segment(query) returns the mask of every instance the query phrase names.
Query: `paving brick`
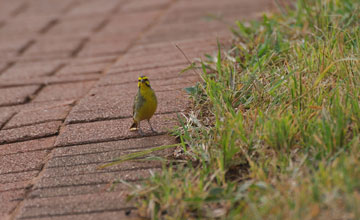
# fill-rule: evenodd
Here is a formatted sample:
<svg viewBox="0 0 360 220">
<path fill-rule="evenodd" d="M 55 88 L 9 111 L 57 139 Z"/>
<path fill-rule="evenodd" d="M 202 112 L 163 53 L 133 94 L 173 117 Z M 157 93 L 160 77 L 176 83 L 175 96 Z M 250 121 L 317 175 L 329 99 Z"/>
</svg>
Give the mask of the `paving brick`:
<svg viewBox="0 0 360 220">
<path fill-rule="evenodd" d="M 266 0 L 252 1 L 241 1 L 225 0 L 221 1 L 213 0 L 201 0 L 190 3 L 189 5 L 187 1 L 181 1 L 169 10 L 163 18 L 163 23 L 158 26 L 163 26 L 163 24 L 188 23 L 192 21 L 211 21 L 219 23 L 216 19 L 209 19 L 209 17 L 217 17 L 221 18 L 221 21 L 229 23 L 235 23 L 232 21 L 244 18 L 248 18 L 252 15 L 248 12 L 253 12 L 254 15 L 258 8 L 259 4 L 268 5 L 270 2 Z M 222 28 L 227 28 L 224 24 Z"/>
<path fill-rule="evenodd" d="M 20 218 L 36 218 L 63 216 L 74 214 L 81 214 L 100 213 L 108 211 L 117 211 L 125 210 L 133 206 L 124 203 L 125 195 L 117 192 L 107 192 L 107 193 L 83 195 L 68 197 L 42 198 L 35 199 L 27 201 L 21 211 Z"/>
<path fill-rule="evenodd" d="M 62 123 L 58 121 L 53 121 L 55 122 L 48 122 L 35 125 L 26 126 L 24 127 L 16 128 L 5 130 L 1 130 L 0 133 L 0 144 L 4 143 L 8 143 L 22 141 L 28 140 L 45 137 L 51 136 L 57 134 L 60 126 Z"/>
<path fill-rule="evenodd" d="M 17 201 L 6 201 L 2 202 L 2 203 L 0 207 L 0 219 L 6 220 L 10 220 L 11 218 L 11 217 L 10 213 L 15 209 L 19 202 Z"/>
<path fill-rule="evenodd" d="M 30 180 L 36 176 L 38 175 L 39 171 L 37 170 L 31 170 L 33 171 L 28 171 L 13 173 L 1 174 L 0 177 L 0 184 L 4 184 L 18 182 L 26 181 Z"/>
<path fill-rule="evenodd" d="M 0 208 L 0 216 L 2 220 L 3 218 L 1 217 L 6 215 L 4 214 L 8 214 L 15 209 L 21 199 L 23 199 L 25 191 L 23 190 L 12 190 L 14 191 L 0 192 L 0 199 L 1 203 Z"/>
<path fill-rule="evenodd" d="M 46 108 L 36 109 L 29 111 L 22 111 L 17 114 L 8 122 L 4 128 L 5 129 L 24 126 L 29 125 L 42 123 L 50 121 L 55 121 L 64 120 L 71 108 L 70 106 L 66 105 L 64 106 L 55 106 Z"/>
<path fill-rule="evenodd" d="M 98 14 L 94 15 L 95 14 L 88 16 L 69 16 L 61 19 L 57 25 L 53 27 L 50 31 L 45 34 L 50 35 L 60 35 L 66 37 L 70 37 L 74 36 L 81 37 L 85 37 L 90 36 L 90 35 L 95 28 L 99 26 L 106 16 L 106 14 Z"/>
<path fill-rule="evenodd" d="M 157 10 L 162 9 L 169 4 L 170 0 L 140 0 L 136 1 L 131 1 L 124 5 L 121 9 L 121 11 L 132 12 L 136 12 L 140 11 L 142 12 L 152 10 Z"/>
<path fill-rule="evenodd" d="M 18 86 L 31 85 L 44 85 L 61 84 L 79 82 L 98 80 L 101 76 L 100 74 L 96 73 L 92 74 L 91 73 L 87 74 L 66 75 L 46 76 L 30 78 L 29 77 L 26 81 L 22 81 L 18 79 L 8 79 L 0 81 L 0 87 Z"/>
<path fill-rule="evenodd" d="M 25 1 L 0 1 L 0 5 L 1 3 L 2 7 L 0 7 L 0 19 L 4 19 L 4 20 L 9 18 L 14 11 L 20 7 L 21 7 L 24 2 Z"/>
<path fill-rule="evenodd" d="M 49 138 L 45 138 L 27 141 L 14 143 L 10 144 L 0 145 L 0 156 L 2 156 L 10 154 L 15 154 L 33 151 L 43 150 L 47 150 L 52 148 L 56 137 L 47 137 Z"/>
<path fill-rule="evenodd" d="M 0 80 L 12 78 L 14 78 L 18 80 L 40 76 L 49 75 L 53 73 L 58 68 L 61 63 L 61 61 L 48 61 L 44 62 L 39 61 L 35 62 L 32 62 L 18 63 L 14 65 L 8 69 L 0 75 Z"/>
<path fill-rule="evenodd" d="M 51 58 L 55 58 L 70 57 L 75 50 L 77 49 L 84 39 L 82 38 L 72 38 L 66 39 L 59 37 L 53 37 L 51 38 L 44 38 L 37 42 L 26 51 L 25 52 L 23 56 L 26 57 L 35 58 L 33 57 L 40 58 L 48 59 Z"/>
<path fill-rule="evenodd" d="M 217 50 L 216 41 L 214 38 L 207 38 L 205 39 L 184 40 L 172 43 L 167 42 L 165 43 L 156 43 L 148 45 L 140 45 L 135 47 L 117 63 L 109 70 L 109 73 L 120 73 L 132 71 L 148 71 L 152 69 L 161 69 L 161 67 L 178 66 L 183 66 L 183 68 L 189 65 L 188 61 L 175 45 L 178 45 L 190 60 L 193 60 L 198 57 L 202 57 L 204 53 Z M 221 40 L 223 37 L 221 35 Z"/>
<path fill-rule="evenodd" d="M 136 72 L 137 72 L 137 76 L 143 72 L 148 72 L 152 70 L 153 69 L 163 68 L 171 66 L 184 66 L 184 69 L 188 64 L 187 60 L 183 60 L 182 60 L 177 59 L 166 62 L 166 64 L 162 63 L 154 62 L 148 62 L 146 61 L 142 64 L 139 60 L 139 64 L 133 64 L 125 62 L 126 61 L 122 62 L 115 67 L 112 67 L 108 72 L 109 74 L 116 73 Z"/>
<path fill-rule="evenodd" d="M 19 49 L 25 46 L 25 45 L 29 40 L 29 36 L 27 37 L 17 37 L 9 38 L 8 35 L 1 35 L 0 33 L 0 54 L 4 53 L 2 54 L 4 55 L 0 55 L 1 58 L 5 58 L 5 54 L 6 52 L 11 53 L 17 53 L 18 50 L 21 50 Z"/>
<path fill-rule="evenodd" d="M 67 125 L 63 131 L 58 137 L 56 144 L 57 146 L 74 145 L 82 143 L 91 143 L 104 141 L 136 137 L 140 137 L 138 133 L 129 131 L 129 127 L 132 122 L 132 118 L 126 118 L 126 119 L 103 121 L 79 124 L 73 124 Z M 165 114 L 163 115 L 155 115 L 151 120 L 153 128 L 160 132 L 165 132 L 173 128 L 176 124 L 176 114 Z M 143 122 L 142 127 L 143 131 L 147 134 L 151 132 L 145 122 Z"/>
<path fill-rule="evenodd" d="M 15 87 L 7 88 L 0 88 L 0 106 L 19 104 L 25 103 L 29 98 L 32 95 L 40 88 L 40 86 L 34 85 L 32 86 Z"/>
<path fill-rule="evenodd" d="M 43 162 L 48 153 L 47 151 L 33 151 L 35 152 L 30 152 L 15 154 L 10 155 L 0 156 L 1 165 L 0 170 L 0 174 L 4 174 L 8 173 L 19 172 L 36 170 L 40 170 L 43 164 Z"/>
<path fill-rule="evenodd" d="M 263 4 L 263 7 L 270 6 L 269 1 L 264 0 L 254 1 L 240 1 L 236 2 L 229 0 L 231 1 L 197 1 L 190 4 L 185 1 L 181 1 L 169 10 L 166 13 L 162 18 L 160 24 L 153 28 L 143 40 L 143 42 L 158 42 L 170 40 L 172 41 L 180 39 L 190 39 L 201 36 L 206 37 L 212 36 L 214 39 L 218 34 L 229 33 L 228 26 L 223 23 L 218 21 L 215 19 L 206 19 L 206 17 L 217 16 L 226 22 L 233 23 L 234 20 L 259 16 L 255 13 L 263 8 L 259 9 L 259 4 Z M 176 32 L 170 31 L 176 29 Z"/>
<path fill-rule="evenodd" d="M 31 15 L 35 14 L 40 15 L 50 15 L 57 16 L 65 12 L 63 11 L 72 5 L 73 5 L 75 1 L 73 0 L 50 1 L 47 0 L 38 0 L 34 1 L 31 1 L 26 11 L 21 14 L 27 15 Z"/>
<path fill-rule="evenodd" d="M 143 38 L 142 43 L 150 43 L 168 41 L 172 41 L 179 40 L 196 38 L 205 37 L 211 37 L 215 40 L 218 36 L 222 36 L 223 34 L 230 33 L 226 26 L 225 29 L 223 24 L 212 22 L 195 22 L 190 24 L 186 23 L 182 23 L 174 25 L 172 24 L 162 26 L 158 26 L 157 28 L 152 29 L 147 36 Z M 175 32 L 170 30 L 174 29 L 178 30 Z M 161 41 L 158 39 L 162 39 Z"/>
<path fill-rule="evenodd" d="M 89 42 L 84 48 L 80 51 L 79 56 L 99 56 L 113 54 L 118 56 L 125 52 L 125 51 L 130 44 L 136 39 L 136 36 L 132 35 L 128 35 L 122 34 L 123 35 L 115 34 L 108 34 L 110 35 L 105 35 L 98 39 L 93 38 Z"/>
<path fill-rule="evenodd" d="M 73 59 L 71 64 L 78 65 L 94 64 L 99 63 L 113 63 L 118 57 L 118 55 L 113 55 L 109 54 L 111 55 L 105 55 L 90 57 L 77 57 Z"/>
<path fill-rule="evenodd" d="M 105 184 L 81 185 L 70 186 L 66 186 L 45 188 L 37 188 L 33 189 L 33 190 L 29 196 L 31 199 L 38 198 L 60 197 L 82 195 L 103 193 L 111 190 L 109 190 L 111 183 L 107 183 Z M 119 183 L 114 188 L 118 191 L 124 190 L 128 189 L 126 185 Z"/>
<path fill-rule="evenodd" d="M 74 100 L 70 100 L 66 101 L 58 101 L 40 102 L 32 102 L 24 104 L 15 105 L 11 106 L 5 106 L 0 108 L 3 112 L 10 111 L 15 112 L 26 111 L 30 111 L 34 110 L 50 108 L 59 106 L 72 105 L 74 104 Z"/>
<path fill-rule="evenodd" d="M 167 135 L 159 135 L 161 136 L 142 137 L 144 138 L 129 139 L 117 141 L 105 142 L 101 143 L 89 144 L 79 145 L 66 147 L 56 148 L 53 153 L 54 158 L 59 157 L 65 156 L 80 155 L 94 154 L 106 152 L 110 152 L 120 150 L 126 150 L 146 148 L 163 145 L 167 145 L 176 143 L 175 138 Z"/>
<path fill-rule="evenodd" d="M 96 73 L 100 74 L 109 64 L 110 66 L 110 62 L 105 62 L 103 63 L 92 63 L 88 64 L 74 63 L 66 66 L 60 70 L 57 74 L 58 75 L 70 75 L 83 74 Z"/>
<path fill-rule="evenodd" d="M 88 92 L 95 82 L 93 81 L 87 81 L 83 82 L 76 82 L 72 83 L 56 84 L 47 86 L 43 89 L 40 92 L 35 98 L 33 101 L 36 102 L 52 101 L 59 100 L 69 100 L 81 98 L 83 96 Z"/>
<path fill-rule="evenodd" d="M 137 78 L 142 75 L 148 76 L 152 86 L 160 89 L 164 88 L 159 88 L 167 85 L 172 85 L 192 83 L 194 84 L 200 79 L 199 75 L 194 75 L 200 70 L 196 70 L 195 74 L 192 70 L 181 73 L 181 71 L 187 67 L 184 65 L 177 66 L 163 67 L 158 68 L 150 69 L 142 71 L 138 71 L 123 73 L 118 73 L 108 74 L 101 78 L 97 84 L 99 86 L 104 86 L 126 84 L 132 84 L 136 86 Z"/>
<path fill-rule="evenodd" d="M 103 87 L 99 87 L 91 90 L 89 94 L 81 100 L 79 104 L 74 107 L 66 119 L 66 123 L 85 122 L 98 120 L 131 117 L 133 113 L 133 106 L 134 98 L 137 92 L 136 82 L 134 82 L 134 86 L 129 88 L 127 85 L 120 85 Z M 168 90 L 158 91 L 158 88 L 153 87 L 156 93 L 158 101 L 158 108 L 155 114 L 173 112 L 183 110 L 187 103 L 184 100 L 185 92 L 171 88 L 173 86 L 168 86 Z M 161 90 L 160 86 L 159 90 Z"/>
<path fill-rule="evenodd" d="M 136 152 L 142 150 L 140 149 L 132 149 L 130 150 L 126 150 L 120 151 L 116 150 L 108 152 L 104 152 L 93 154 L 77 155 L 62 157 L 58 157 L 54 158 L 50 161 L 49 162 L 48 167 L 58 167 L 71 166 L 84 165 L 82 164 L 89 165 L 94 165 L 95 163 L 95 166 L 92 166 L 94 172 L 96 170 L 96 164 L 98 165 L 101 163 L 106 163 L 111 161 L 115 158 L 118 157 L 123 156 L 132 152 Z M 124 170 L 132 168 L 137 168 L 136 166 L 124 164 L 122 167 Z M 145 162 L 143 166 L 148 166 Z M 154 144 L 153 147 L 155 147 Z"/>
<path fill-rule="evenodd" d="M 24 191 L 22 190 L 14 190 L 12 191 L 0 192 L 0 201 L 13 201 L 18 200 L 22 198 L 23 198 L 24 194 Z"/>
<path fill-rule="evenodd" d="M 4 27 L 0 29 L 0 35 L 11 37 L 17 37 L 23 35 L 31 36 L 40 31 L 53 17 L 48 15 L 38 15 L 32 14 L 34 15 L 23 15 L 17 16 L 14 18 L 8 20 L 7 23 Z"/>
<path fill-rule="evenodd" d="M 119 36 L 126 35 L 130 34 L 135 36 L 147 27 L 152 21 L 160 12 L 156 10 L 154 11 L 147 11 L 128 13 L 121 12 L 113 16 L 110 21 L 101 31 L 95 38 L 98 39 L 107 39 L 103 36 L 109 36 L 109 34 L 115 34 Z"/>
<path fill-rule="evenodd" d="M 8 120 L 13 116 L 15 112 L 10 110 L 5 110 L 5 109 L 0 107 L 0 130 Z"/>
<path fill-rule="evenodd" d="M 15 182 L 0 184 L 0 194 L 1 192 L 12 191 L 17 190 L 24 189 L 30 186 L 30 182 L 28 181 L 21 181 L 19 182 Z"/>
<path fill-rule="evenodd" d="M 46 217 L 42 216 L 41 219 L 44 220 L 84 220 L 82 219 L 91 220 L 96 220 L 100 219 L 113 220 L 125 219 L 132 220 L 144 220 L 144 218 L 140 217 L 136 214 L 136 211 L 132 210 L 133 211 L 129 213 L 128 214 L 129 210 L 124 210 L 120 209 L 118 210 L 101 210 L 98 212 L 78 213 L 73 213 L 75 214 L 70 213 L 59 215 L 55 215 L 50 217 Z"/>
<path fill-rule="evenodd" d="M 127 56 L 120 60 L 121 61 L 110 69 L 109 73 L 130 72 L 139 71 L 140 72 L 146 71 L 157 68 L 172 66 L 177 66 L 184 65 L 184 69 L 188 63 L 186 59 L 179 53 L 170 55 L 163 54 L 155 55 L 150 53 L 140 58 L 138 57 Z"/>
<path fill-rule="evenodd" d="M 35 187 L 36 189 L 44 188 L 48 188 L 67 187 L 83 185 L 89 185 L 108 184 L 119 179 L 130 182 L 142 180 L 145 178 L 148 178 L 152 171 L 153 172 L 162 170 L 158 167 L 151 167 L 151 168 L 128 170 L 119 172 L 113 172 L 91 173 L 71 175 L 52 177 L 50 178 L 46 177 L 42 177 L 37 183 Z"/>
<path fill-rule="evenodd" d="M 92 173 L 96 172 L 97 166 L 113 161 L 116 158 L 131 153 L 144 150 L 144 148 L 137 148 L 135 149 L 115 150 L 106 152 L 87 154 L 75 155 L 63 157 L 56 157 L 51 159 L 48 164 L 47 168 L 58 168 L 55 173 L 53 169 L 52 172 L 56 175 L 66 174 L 70 175 L 86 173 Z M 155 165 L 159 166 L 161 164 L 150 162 L 126 162 L 121 164 L 121 166 L 115 166 L 107 170 L 116 171 L 120 171 L 133 170 L 150 167 Z M 155 145 L 153 144 L 147 148 L 155 147 L 161 145 Z M 156 155 L 160 155 L 157 152 Z"/>
<path fill-rule="evenodd" d="M 4 61 L 12 61 L 17 55 L 17 51 L 13 50 L 0 50 L 0 59 Z"/>
<path fill-rule="evenodd" d="M 115 9 L 117 5 L 123 4 L 124 0 L 108 0 L 104 1 L 92 0 L 89 0 L 85 1 L 81 1 L 71 9 L 68 15 L 71 16 L 75 15 L 76 16 L 83 16 L 87 15 L 90 16 L 96 14 L 101 14 L 108 13 Z"/>
<path fill-rule="evenodd" d="M 5 69 L 6 69 L 8 64 L 4 62 L 0 62 L 0 76 L 2 74 Z"/>
</svg>

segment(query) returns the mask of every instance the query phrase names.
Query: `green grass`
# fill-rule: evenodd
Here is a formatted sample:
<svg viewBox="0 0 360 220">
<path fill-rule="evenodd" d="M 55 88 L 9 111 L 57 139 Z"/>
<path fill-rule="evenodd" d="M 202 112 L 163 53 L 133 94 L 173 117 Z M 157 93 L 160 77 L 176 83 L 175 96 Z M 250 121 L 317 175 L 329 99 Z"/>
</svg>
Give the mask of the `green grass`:
<svg viewBox="0 0 360 220">
<path fill-rule="evenodd" d="M 232 30 L 235 39 L 232 47 L 227 51 L 220 51 L 214 56 L 209 56 L 194 68 L 201 73 L 203 81 L 188 89 L 193 103 L 192 109 L 181 121 L 181 126 L 174 132 L 180 139 L 187 161 L 164 166 L 163 172 L 155 174 L 140 187 L 135 189 L 129 199 L 135 202 L 143 215 L 157 219 L 360 219 L 360 29 L 360 0 L 298 0 L 292 9 L 281 9 L 282 13 L 263 16 L 263 20 L 246 23 L 238 22 Z"/>
</svg>

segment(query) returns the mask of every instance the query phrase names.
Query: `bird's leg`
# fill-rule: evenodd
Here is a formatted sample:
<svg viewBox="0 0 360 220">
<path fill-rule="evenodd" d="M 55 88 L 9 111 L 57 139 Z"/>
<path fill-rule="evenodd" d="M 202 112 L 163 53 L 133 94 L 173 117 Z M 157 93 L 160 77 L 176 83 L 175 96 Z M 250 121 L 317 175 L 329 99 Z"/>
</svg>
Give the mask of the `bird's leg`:
<svg viewBox="0 0 360 220">
<path fill-rule="evenodd" d="M 140 126 L 140 120 L 138 123 L 138 132 L 142 137 L 144 134 L 141 129 Z"/>
<path fill-rule="evenodd" d="M 150 122 L 150 119 L 147 120 L 152 131 L 152 132 L 156 133 L 158 132 L 154 130 Z"/>
<path fill-rule="evenodd" d="M 140 126 L 140 122 L 138 122 L 137 127 L 136 127 L 138 131 L 138 132 L 142 137 L 144 134 L 141 129 Z"/>
</svg>

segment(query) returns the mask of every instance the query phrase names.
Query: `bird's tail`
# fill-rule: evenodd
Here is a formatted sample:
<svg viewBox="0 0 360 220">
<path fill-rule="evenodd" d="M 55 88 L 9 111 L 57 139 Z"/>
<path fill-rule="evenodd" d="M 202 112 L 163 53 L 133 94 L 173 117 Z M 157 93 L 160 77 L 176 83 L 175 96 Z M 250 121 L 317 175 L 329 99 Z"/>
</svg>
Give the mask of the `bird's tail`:
<svg viewBox="0 0 360 220">
<path fill-rule="evenodd" d="M 136 131 L 138 128 L 138 123 L 135 121 L 134 121 L 130 128 L 130 131 Z"/>
</svg>

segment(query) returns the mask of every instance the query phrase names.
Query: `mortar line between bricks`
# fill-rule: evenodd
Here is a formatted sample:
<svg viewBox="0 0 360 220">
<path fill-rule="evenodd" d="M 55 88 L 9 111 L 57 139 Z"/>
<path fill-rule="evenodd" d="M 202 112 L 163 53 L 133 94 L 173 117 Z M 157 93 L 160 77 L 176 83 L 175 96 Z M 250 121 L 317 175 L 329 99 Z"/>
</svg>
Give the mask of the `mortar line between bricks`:
<svg viewBox="0 0 360 220">
<path fill-rule="evenodd" d="M 8 62 L 3 69 L 0 70 L 0 75 L 10 68 L 16 63 L 12 61 L 10 62 Z"/>
<path fill-rule="evenodd" d="M 24 170 L 18 171 L 13 171 L 5 173 L 1 173 L 0 176 L 2 175 L 13 174 L 21 173 L 35 171 L 39 171 L 39 169 L 33 168 L 31 169 Z M 29 181 L 31 180 L 30 178 Z"/>
<path fill-rule="evenodd" d="M 61 63 L 58 65 L 51 71 L 47 74 L 45 75 L 48 76 L 53 76 L 66 66 L 67 65 L 63 62 L 64 63 Z"/>
<path fill-rule="evenodd" d="M 41 29 L 40 29 L 39 33 L 41 34 L 45 34 L 46 33 L 52 28 L 59 23 L 59 19 L 57 18 L 55 18 L 51 20 Z"/>
<path fill-rule="evenodd" d="M 34 39 L 29 40 L 22 48 L 20 48 L 17 52 L 17 56 L 22 56 L 30 47 L 36 43 L 36 40 Z"/>
<path fill-rule="evenodd" d="M 1 125 L 0 126 L 0 130 L 5 127 L 8 122 L 15 116 L 16 112 L 13 112 L 7 120 L 5 120 L 5 122 Z M 1 143 L 0 145 L 1 147 Z"/>
<path fill-rule="evenodd" d="M 78 55 L 88 42 L 89 42 L 90 38 L 91 37 L 87 37 L 83 38 L 77 47 L 71 52 L 70 57 L 74 58 L 78 56 Z"/>
<path fill-rule="evenodd" d="M 50 135 L 41 137 L 33 138 L 35 139 L 29 139 L 32 140 L 44 139 L 47 138 L 57 136 L 56 134 L 54 134 Z M 10 142 L 10 144 L 16 143 L 20 143 L 25 142 L 30 140 L 28 139 L 20 139 L 22 140 L 13 141 L 15 142 Z M 9 144 L 9 142 L 5 142 L 7 143 L 1 143 L 0 146 Z"/>
<path fill-rule="evenodd" d="M 90 78 L 88 79 L 83 79 L 67 80 L 56 82 L 57 81 L 53 82 L 42 83 L 44 82 L 36 83 L 37 82 L 31 83 L 16 84 L 6 85 L 0 85 L 0 88 L 5 88 L 20 87 L 24 86 L 39 85 L 45 85 L 43 84 L 49 85 L 53 85 L 66 84 L 80 82 L 96 81 L 99 79 Z M 17 106 L 25 104 L 23 103 L 17 103 L 19 104 L 2 105 L 7 107 L 12 106 Z M 45 101 L 37 101 L 37 103 L 43 102 L 47 102 Z M 88 74 L 90 74 L 89 72 Z"/>
<path fill-rule="evenodd" d="M 40 86 L 39 84 L 39 88 L 35 90 L 35 92 L 28 96 L 26 98 L 25 102 L 21 104 L 25 104 L 31 102 L 40 92 L 46 85 L 42 84 Z"/>
<path fill-rule="evenodd" d="M 10 14 L 12 17 L 16 17 L 17 16 L 21 13 L 25 11 L 26 11 L 29 6 L 27 2 L 25 2 L 11 12 Z"/>
<path fill-rule="evenodd" d="M 45 120 L 39 121 L 32 123 L 30 123 L 19 125 L 12 126 L 6 127 L 4 125 L 2 130 L 7 130 L 19 128 L 24 127 L 36 125 L 50 122 L 54 122 L 61 121 L 63 124 L 64 120 L 58 119 L 48 119 L 50 120 Z"/>
</svg>

